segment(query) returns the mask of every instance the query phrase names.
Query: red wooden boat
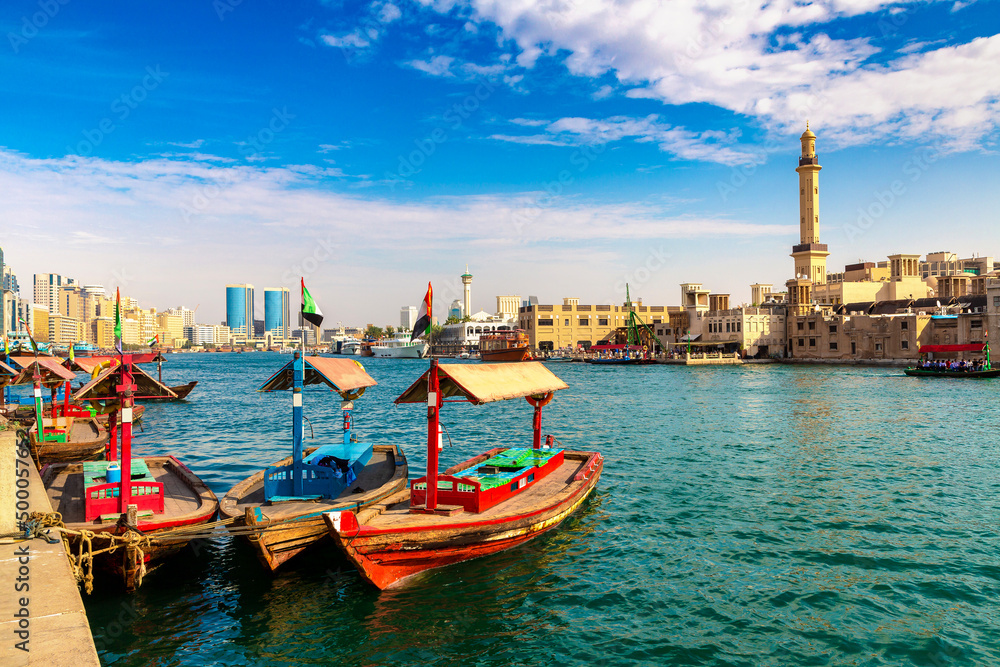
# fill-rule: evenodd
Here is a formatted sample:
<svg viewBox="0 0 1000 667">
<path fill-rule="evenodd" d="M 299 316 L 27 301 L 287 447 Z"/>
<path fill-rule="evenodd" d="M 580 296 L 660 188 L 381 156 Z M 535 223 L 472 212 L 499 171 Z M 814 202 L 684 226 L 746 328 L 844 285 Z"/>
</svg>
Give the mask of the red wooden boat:
<svg viewBox="0 0 1000 667">
<path fill-rule="evenodd" d="M 531 360 L 529 339 L 526 332 L 519 330 L 504 332 L 498 332 L 481 335 L 479 341 L 480 357 L 482 362 L 517 362 Z"/>
<path fill-rule="evenodd" d="M 58 463 L 42 467 L 41 476 L 54 510 L 61 513 L 66 526 L 71 532 L 67 534 L 74 553 L 81 548 L 82 531 L 122 536 L 128 533 L 133 538 L 116 550 L 94 556 L 99 565 L 121 575 L 126 589 L 132 591 L 141 585 L 144 575 L 164 558 L 184 547 L 196 533 L 190 528 L 212 521 L 218 509 L 218 500 L 209 488 L 174 456 L 132 457 L 133 400 L 138 397 L 170 396 L 170 390 L 134 366 L 129 355 L 123 355 L 120 363 L 101 372 L 78 392 L 77 398 L 111 411 L 109 418 L 110 443 L 105 460 L 79 463 Z M 98 537 L 93 540 L 95 550 L 108 545 Z M 121 438 L 119 458 L 118 442 Z"/>
<path fill-rule="evenodd" d="M 301 357 L 297 351 L 294 358 L 266 382 L 260 391 L 293 390 L 293 414 L 292 455 L 240 482 L 222 500 L 220 515 L 231 522 L 226 525 L 230 531 L 245 538 L 255 550 L 260 562 L 271 572 L 308 547 L 329 536 L 323 517 L 323 512 L 347 510 L 355 511 L 380 501 L 406 487 L 408 472 L 406 460 L 397 445 L 375 445 L 359 442 L 353 430 L 353 402 L 376 383 L 354 359 L 335 359 L 320 357 Z M 341 395 L 343 413 L 341 441 L 302 450 L 301 396 L 304 385 L 324 385 Z M 341 460 L 345 469 L 338 473 L 329 463 Z"/>
<path fill-rule="evenodd" d="M 411 488 L 355 514 L 351 512 L 332 512 L 324 514 L 332 536 L 365 579 L 383 590 L 421 572 L 509 549 L 558 526 L 583 503 L 596 486 L 604 461 L 600 453 L 554 450 L 541 446 L 541 408 L 550 401 L 554 392 L 567 386 L 540 363 L 477 365 L 440 364 L 434 359 L 429 370 L 397 399 L 396 403 L 428 403 L 428 476 L 411 481 Z M 439 409 L 443 403 L 468 401 L 475 404 L 524 397 L 535 407 L 532 448 L 494 448 L 438 475 Z"/>
</svg>

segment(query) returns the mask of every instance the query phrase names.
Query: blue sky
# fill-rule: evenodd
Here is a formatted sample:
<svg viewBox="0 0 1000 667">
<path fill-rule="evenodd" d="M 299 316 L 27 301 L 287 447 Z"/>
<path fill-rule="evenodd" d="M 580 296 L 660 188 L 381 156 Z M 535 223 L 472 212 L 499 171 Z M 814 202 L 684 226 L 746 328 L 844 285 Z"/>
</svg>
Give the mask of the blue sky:
<svg viewBox="0 0 1000 667">
<path fill-rule="evenodd" d="M 54 272 L 124 290 L 146 306 L 200 305 L 199 319 L 214 322 L 224 318 L 224 285 L 232 281 L 293 288 L 302 274 L 331 322 L 394 324 L 401 305 L 418 304 L 427 280 L 434 282 L 441 312 L 459 292 L 458 274 L 471 267 L 474 308 L 493 311 L 495 294 L 536 295 L 545 303 L 570 295 L 592 303 L 621 302 L 626 280 L 647 303 L 677 304 L 680 282 L 698 282 L 745 302 L 752 282 L 782 283 L 791 276 L 790 246 L 798 241 L 796 159 L 806 118 L 819 138 L 822 240 L 830 245 L 829 268 L 902 251 L 1000 255 L 995 211 L 1000 207 L 1000 171 L 996 153 L 1000 94 L 1000 3 L 831 1 L 821 3 L 585 0 L 216 1 L 144 3 L 6 2 L 0 17 L 0 189 L 0 245 L 24 286 L 35 272 Z"/>
</svg>

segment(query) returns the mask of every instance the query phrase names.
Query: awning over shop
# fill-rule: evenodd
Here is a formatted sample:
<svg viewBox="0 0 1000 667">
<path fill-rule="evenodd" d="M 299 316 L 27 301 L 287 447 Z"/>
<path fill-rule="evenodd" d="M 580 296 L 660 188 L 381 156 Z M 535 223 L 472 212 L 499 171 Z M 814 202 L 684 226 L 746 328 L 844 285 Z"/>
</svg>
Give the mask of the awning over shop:
<svg viewBox="0 0 1000 667">
<path fill-rule="evenodd" d="M 695 341 L 700 338 L 701 334 L 695 334 L 693 335 L 689 334 L 681 337 L 681 342 L 691 342 Z"/>
</svg>

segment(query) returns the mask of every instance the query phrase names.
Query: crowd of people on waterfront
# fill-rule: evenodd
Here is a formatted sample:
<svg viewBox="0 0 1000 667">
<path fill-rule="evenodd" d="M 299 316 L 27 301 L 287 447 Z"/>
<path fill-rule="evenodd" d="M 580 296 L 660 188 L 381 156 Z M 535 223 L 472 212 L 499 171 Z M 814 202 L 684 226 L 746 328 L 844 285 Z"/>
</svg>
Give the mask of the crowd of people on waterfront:
<svg viewBox="0 0 1000 667">
<path fill-rule="evenodd" d="M 921 359 L 917 365 L 917 369 L 926 370 L 968 372 L 976 372 L 990 369 L 989 363 L 981 359 L 967 361 L 963 360 L 929 360 Z"/>
</svg>

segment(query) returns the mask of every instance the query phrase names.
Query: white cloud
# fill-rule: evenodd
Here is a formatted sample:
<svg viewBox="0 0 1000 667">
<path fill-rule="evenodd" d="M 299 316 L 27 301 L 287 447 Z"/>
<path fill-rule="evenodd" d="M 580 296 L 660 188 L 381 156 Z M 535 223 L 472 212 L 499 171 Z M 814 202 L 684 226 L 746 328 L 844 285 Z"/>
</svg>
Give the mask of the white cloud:
<svg viewBox="0 0 1000 667">
<path fill-rule="evenodd" d="M 337 319 L 355 322 L 374 321 L 411 300 L 413 275 L 448 276 L 450 263 L 475 259 L 495 266 L 495 294 L 563 285 L 595 298 L 632 264 L 628 254 L 643 253 L 652 243 L 703 244 L 722 235 L 734 239 L 775 238 L 782 248 L 797 230 L 794 225 L 755 224 L 746 220 L 678 215 L 675 203 L 659 199 L 645 203 L 592 203 L 564 193 L 534 192 L 445 197 L 409 202 L 351 191 L 353 180 L 337 179 L 339 172 L 310 165 L 277 168 L 206 160 L 154 158 L 125 163 L 70 155 L 59 159 L 36 159 L 0 148 L 0 191 L 18 193 L 0 201 L 5 258 L 23 275 L 50 270 L 111 289 L 117 285 L 147 306 L 201 305 L 206 322 L 222 318 L 225 283 L 236 282 L 291 286 L 304 272 L 315 294 L 356 296 L 339 300 Z M 665 284 L 681 281 L 683 271 L 701 271 L 700 259 L 687 266 L 671 266 Z M 494 260 L 499 252 L 506 258 L 498 265 Z"/>
<path fill-rule="evenodd" d="M 684 128 L 662 123 L 655 114 L 644 118 L 617 116 L 599 120 L 579 117 L 567 117 L 551 122 L 514 119 L 513 124 L 530 127 L 545 126 L 545 134 L 535 135 L 518 135 L 496 134 L 489 138 L 521 144 L 562 146 L 586 144 L 591 145 L 610 143 L 624 139 L 632 139 L 638 142 L 655 142 L 662 151 L 681 159 L 712 162 L 728 165 L 740 165 L 752 162 L 755 156 L 748 151 L 734 147 L 739 134 L 714 131 L 693 132 Z"/>
<path fill-rule="evenodd" d="M 870 15 L 874 24 L 896 13 L 891 22 L 896 25 L 919 6 L 887 0 L 823 0 L 806 4 L 795 0 L 761 0 L 739 3 L 723 3 L 705 0 L 672 0 L 668 4 L 651 0 L 576 0 L 569 2 L 522 0 L 457 0 L 445 3 L 421 0 L 443 12 L 462 5 L 476 23 L 495 23 L 508 43 L 516 45 L 518 67 L 531 68 L 542 55 L 560 58 L 572 74 L 593 79 L 611 74 L 629 89 L 628 96 L 650 98 L 674 105 L 706 103 L 759 119 L 766 127 L 783 132 L 800 127 L 806 118 L 842 145 L 880 138 L 930 136 L 956 148 L 973 146 L 970 137 L 1000 125 L 1000 60 L 997 45 L 1000 35 L 978 39 L 969 44 L 942 46 L 915 55 L 881 53 L 878 43 L 867 37 L 844 39 L 824 33 L 822 27 L 839 18 Z M 610 91 L 605 86 L 594 95 L 599 98 Z M 876 55 L 883 64 L 872 64 Z M 960 1 L 952 9 L 965 7 Z"/>
<path fill-rule="evenodd" d="M 403 63 L 413 68 L 433 76 L 437 76 L 450 77 L 455 75 L 451 71 L 451 65 L 455 59 L 449 56 L 438 55 L 432 57 L 428 60 L 411 60 Z"/>
<path fill-rule="evenodd" d="M 321 35 L 321 39 L 328 45 L 337 48 L 364 48 L 370 46 L 370 41 L 358 32 L 353 32 L 340 36 L 331 35 L 325 34 Z"/>
<path fill-rule="evenodd" d="M 386 24 L 396 20 L 402 16 L 402 12 L 400 10 L 395 4 L 388 2 L 383 5 L 378 11 L 378 19 L 381 23 Z"/>
</svg>

